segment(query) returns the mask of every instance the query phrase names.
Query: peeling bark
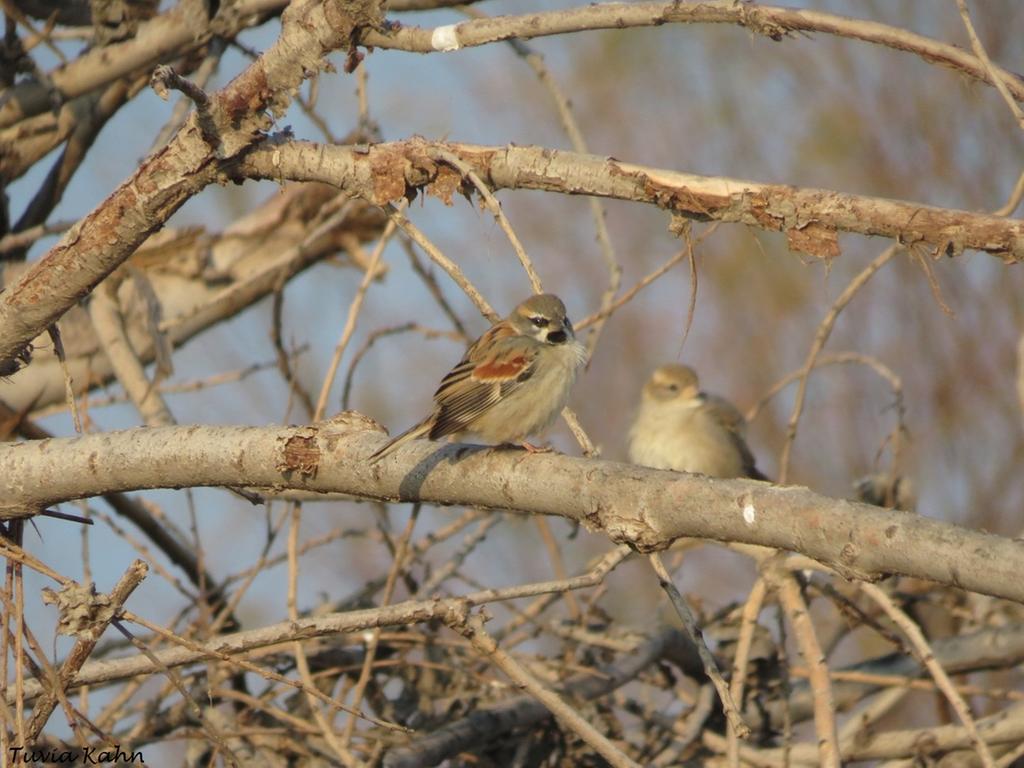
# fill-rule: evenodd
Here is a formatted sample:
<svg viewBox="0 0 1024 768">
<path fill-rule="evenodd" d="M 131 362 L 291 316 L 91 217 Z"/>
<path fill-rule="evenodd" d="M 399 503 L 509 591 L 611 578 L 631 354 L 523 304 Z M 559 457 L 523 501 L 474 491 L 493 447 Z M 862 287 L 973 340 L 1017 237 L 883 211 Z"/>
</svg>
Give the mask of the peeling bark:
<svg viewBox="0 0 1024 768">
<path fill-rule="evenodd" d="M 370 499 L 477 506 L 567 517 L 642 551 L 659 550 L 684 536 L 773 547 L 806 554 L 849 578 L 874 579 L 891 574 L 905 574 L 1012 600 L 1024 601 L 1024 542 L 946 524 L 915 514 L 829 498 L 797 486 L 780 487 L 748 480 L 721 480 L 603 461 L 548 454 L 526 455 L 517 449 L 450 446 L 416 440 L 394 458 L 371 465 L 365 459 L 384 442 L 377 424 L 358 413 L 346 412 L 330 421 L 300 428 L 176 427 L 129 430 L 72 438 L 0 445 L 0 519 L 18 517 L 60 502 L 117 491 L 207 486 L 264 487 L 344 494 Z"/>
</svg>

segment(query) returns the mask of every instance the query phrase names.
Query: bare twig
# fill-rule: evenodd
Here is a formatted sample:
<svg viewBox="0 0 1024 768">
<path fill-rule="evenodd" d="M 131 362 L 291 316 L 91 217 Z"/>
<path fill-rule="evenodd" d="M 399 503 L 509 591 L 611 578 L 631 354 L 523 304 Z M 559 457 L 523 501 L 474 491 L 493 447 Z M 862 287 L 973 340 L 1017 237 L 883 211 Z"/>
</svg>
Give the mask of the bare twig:
<svg viewBox="0 0 1024 768">
<path fill-rule="evenodd" d="M 528 727 L 550 717 L 551 711 L 532 695 L 526 695 L 481 708 L 465 717 L 417 739 L 407 747 L 391 750 L 385 757 L 384 768 L 411 768 L 425 764 L 438 764 L 448 757 L 473 748 L 515 728 Z M 669 628 L 643 639 L 613 664 L 601 670 L 599 676 L 589 672 L 569 678 L 563 688 L 567 695 L 584 700 L 592 700 L 633 680 L 646 668 L 685 641 L 681 633 Z"/>
<path fill-rule="evenodd" d="M 862 583 L 859 588 L 875 602 L 900 629 L 908 640 L 920 661 L 927 669 L 957 714 L 967 731 L 982 763 L 987 768 L 993 768 L 994 760 L 988 747 L 979 734 L 973 717 L 967 704 L 957 691 L 945 670 L 936 660 L 933 652 L 917 624 L 899 608 L 885 592 L 874 584 Z"/>
<path fill-rule="evenodd" d="M 33 716 L 26 729 L 26 736 L 29 742 L 33 742 L 39 735 L 56 706 L 60 695 L 67 690 L 71 682 L 94 649 L 100 637 L 115 618 L 127 599 L 148 573 L 148 566 L 140 560 L 135 560 L 104 600 L 102 613 L 92 625 L 78 633 L 78 639 L 61 668 L 58 679 L 54 681 L 55 689 L 47 692 L 36 701 L 33 711 Z"/>
<path fill-rule="evenodd" d="M 188 692 L 182 679 L 173 669 L 161 663 L 154 653 L 141 641 L 132 634 L 121 622 L 120 618 L 116 617 L 111 620 L 110 624 L 121 632 L 140 652 L 147 660 L 151 661 L 168 680 L 181 696 L 186 705 L 199 723 L 204 734 L 210 741 L 223 755 L 225 760 L 235 768 L 240 768 L 238 757 L 226 742 L 225 738 L 213 717 L 209 716 L 208 710 L 204 711 Z M 125 612 L 125 618 L 129 613 Z"/>
<path fill-rule="evenodd" d="M 530 258 L 503 211 L 499 202 L 484 182 L 475 171 L 457 156 L 450 152 L 443 150 L 437 150 L 433 155 L 456 168 L 465 178 L 469 179 L 478 191 L 497 222 L 508 238 L 530 282 L 534 293 L 540 294 L 544 292 L 542 283 Z"/>
<path fill-rule="evenodd" d="M 468 557 L 484 539 L 490 529 L 500 522 L 501 518 L 497 515 L 480 512 L 485 515 L 474 530 L 467 536 L 457 550 L 422 584 L 417 592 L 415 597 L 425 597 L 433 595 L 443 582 L 454 575 Z M 556 577 L 560 579 L 565 577 L 556 572 Z"/>
<path fill-rule="evenodd" d="M 757 619 L 760 614 L 767 592 L 767 581 L 763 578 L 759 578 L 750 591 L 741 614 L 740 632 L 737 641 L 730 682 L 730 694 L 736 706 L 743 707 L 744 691 L 750 650 L 752 645 Z M 727 757 L 731 768 L 739 768 L 739 738 L 736 729 L 730 729 L 727 735 Z"/>
<path fill-rule="evenodd" d="M 211 148 L 218 148 L 221 142 L 218 128 L 211 110 L 210 98 L 201 87 L 186 78 L 179 76 L 169 65 L 159 65 L 153 71 L 150 82 L 151 86 L 158 96 L 165 101 L 169 98 L 169 89 L 178 90 L 194 102 L 196 106 L 199 126 L 204 139 Z"/>
<path fill-rule="evenodd" d="M 1016 209 L 1024 195 L 1024 171 L 1019 176 L 1005 204 L 993 212 L 996 216 L 1010 216 Z"/>
<path fill-rule="evenodd" d="M 547 707 L 556 718 L 595 750 L 615 768 L 638 768 L 638 764 L 627 757 L 624 753 L 573 709 L 559 696 L 545 687 L 509 654 L 499 648 L 498 643 L 484 630 L 484 618 L 479 615 L 454 614 L 447 619 L 447 623 L 455 631 L 463 635 L 479 653 L 509 676 L 514 682 Z"/>
<path fill-rule="evenodd" d="M 160 392 L 147 377 L 142 364 L 135 353 L 128 338 L 122 314 L 118 304 L 116 283 L 108 283 L 95 292 L 89 306 L 93 326 L 118 379 L 148 426 L 168 426 L 176 422 Z"/>
<path fill-rule="evenodd" d="M 384 207 L 388 215 L 437 265 L 441 267 L 466 294 L 482 314 L 491 322 L 496 322 L 500 319 L 498 315 L 456 264 L 443 254 L 405 215 L 401 210 L 393 205 L 389 204 Z"/>
<path fill-rule="evenodd" d="M 410 322 L 401 325 L 377 329 L 370 333 L 363 344 L 353 355 L 346 374 L 341 401 L 342 410 L 349 410 L 351 402 L 351 393 L 356 370 L 362 360 L 379 339 L 415 331 L 428 340 L 446 338 L 455 341 L 465 341 L 464 336 L 457 331 L 453 332 L 441 331 L 426 327 L 414 322 Z"/>
<path fill-rule="evenodd" d="M 370 262 L 361 280 L 350 306 L 345 324 L 331 360 L 321 388 L 313 415 L 313 421 L 318 421 L 323 418 L 327 404 L 327 400 L 341 360 L 355 330 L 358 317 L 368 288 L 377 275 L 379 263 L 385 248 L 395 230 L 397 219 L 392 217 L 382 234 L 371 256 Z M 407 201 L 396 208 L 397 216 L 402 216 Z"/>
<path fill-rule="evenodd" d="M 673 582 L 671 577 L 661 560 L 658 554 L 651 554 L 649 559 L 662 587 L 668 596 L 691 641 L 697 649 L 706 674 L 715 687 L 731 729 L 740 738 L 746 738 L 751 732 L 739 712 L 732 695 L 703 639 L 703 634 L 691 610 Z"/>
<path fill-rule="evenodd" d="M 413 531 L 422 505 L 414 504 L 405 528 L 399 538 L 387 576 L 380 605 L 388 605 L 393 597 L 396 583 L 406 557 Z M 366 650 L 361 668 L 351 699 L 355 707 L 360 706 L 373 670 L 380 638 L 380 628 L 375 628 L 366 639 Z M 341 739 L 342 746 L 347 748 L 353 735 L 357 719 L 350 715 L 345 725 Z"/>
<path fill-rule="evenodd" d="M 226 47 L 226 39 L 216 36 L 211 42 L 206 55 L 194 74 L 194 79 L 190 81 L 183 78 L 177 78 L 183 82 L 188 90 L 182 90 L 183 95 L 174 106 L 171 116 L 157 135 L 150 148 L 152 152 L 166 145 L 185 119 L 191 104 L 203 101 L 204 109 L 208 108 L 208 98 L 203 90 L 216 72 Z M 163 75 L 160 75 L 161 88 L 174 87 L 170 82 L 163 84 Z M 199 101 L 188 91 L 194 91 L 201 95 Z M 158 69 L 153 72 L 153 79 L 158 80 Z M 160 98 L 167 99 L 166 92 Z"/>
<path fill-rule="evenodd" d="M 621 296 L 606 307 L 602 307 L 599 311 L 582 319 L 575 327 L 582 329 L 609 317 L 616 311 L 630 301 L 640 291 L 655 281 L 677 264 L 687 258 L 688 250 L 684 248 L 679 250 L 676 254 L 655 270 L 643 278 Z"/>
<path fill-rule="evenodd" d="M 965 0 L 955 0 L 971 44 L 972 49 L 992 82 L 1007 105 L 1021 129 L 1024 129 L 1024 114 L 991 60 L 979 38 L 970 17 L 969 11 Z"/>
<path fill-rule="evenodd" d="M 589 151 L 582 132 L 573 113 L 569 98 L 548 69 L 542 56 L 518 37 L 508 41 L 513 50 L 528 64 L 551 95 L 560 120 L 574 150 L 582 154 Z M 601 298 L 600 311 L 608 311 L 621 283 L 622 269 L 618 262 L 608 229 L 604 210 L 600 201 L 593 196 L 588 199 L 597 238 L 609 276 L 609 282 Z M 592 355 L 596 347 L 602 329 L 611 312 L 602 316 L 592 327 L 586 341 L 588 352 Z M 472 18 L 487 18 L 486 14 L 474 7 L 466 6 L 461 10 Z"/>
<path fill-rule="evenodd" d="M 832 305 L 816 331 L 815 336 L 802 368 L 800 381 L 789 421 L 779 462 L 778 482 L 783 485 L 787 482 L 790 455 L 797 432 L 797 427 L 802 414 L 806 395 L 808 377 L 821 350 L 827 342 L 840 314 L 872 276 L 886 264 L 897 252 L 900 246 L 895 245 L 888 248 L 868 264 L 848 285 Z"/>
<path fill-rule="evenodd" d="M 1022 333 L 1018 342 L 1017 349 L 1016 389 L 1022 424 L 1024 424 L 1024 333 Z"/>
</svg>

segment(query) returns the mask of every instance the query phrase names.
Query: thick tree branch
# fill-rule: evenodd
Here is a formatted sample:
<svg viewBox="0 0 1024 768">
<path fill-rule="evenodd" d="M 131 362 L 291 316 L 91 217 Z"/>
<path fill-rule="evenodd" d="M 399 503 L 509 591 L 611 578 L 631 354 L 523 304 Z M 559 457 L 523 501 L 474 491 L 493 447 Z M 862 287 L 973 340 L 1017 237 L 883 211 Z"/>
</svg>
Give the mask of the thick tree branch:
<svg viewBox="0 0 1024 768">
<path fill-rule="evenodd" d="M 608 197 L 650 203 L 687 218 L 733 222 L 786 233 L 791 248 L 821 256 L 837 255 L 839 232 L 888 237 L 909 245 L 929 246 L 936 253 L 956 255 L 969 248 L 985 251 L 1009 260 L 1024 259 L 1024 221 L 887 199 L 689 174 L 635 165 L 608 158 L 536 147 L 488 147 L 411 139 L 368 147 L 323 145 L 300 142 L 268 142 L 225 164 L 231 178 L 291 179 L 328 182 L 379 205 L 399 200 L 420 187 L 448 201 L 462 182 L 460 173 L 428 156 L 441 149 L 459 156 L 493 188 L 531 189 Z M 13 288 L 0 296 L 0 361 L 7 360 L 118 265 L 189 196 L 220 176 L 218 165 L 193 120 L 168 147 L 146 162 L 135 175 L 73 230 Z M 240 152 L 240 130 L 226 138 L 232 154 Z"/>
<path fill-rule="evenodd" d="M 597 4 L 578 8 L 467 21 L 453 27 L 457 47 L 472 47 L 510 39 L 527 39 L 599 29 L 657 26 L 667 23 L 726 23 L 739 25 L 778 41 L 792 32 L 818 32 L 869 42 L 912 54 L 994 86 L 984 63 L 965 49 L 890 25 L 812 10 L 722 2 L 718 3 L 637 2 Z M 140 26 L 135 36 L 124 42 L 97 48 L 47 75 L 64 100 L 87 93 L 131 72 L 146 68 L 203 45 L 212 33 L 231 37 L 255 15 L 277 12 L 288 4 L 283 0 L 242 0 L 232 5 L 230 14 L 223 14 L 197 31 L 195 8 L 184 2 Z M 404 26 L 385 32 L 367 29 L 359 39 L 362 44 L 379 48 L 428 53 L 446 49 L 433 29 Z M 48 88 L 31 80 L 12 89 L 0 112 L 0 128 L 51 108 Z M 1016 100 L 1024 102 L 1024 80 L 999 66 L 992 69 Z M 395 0 L 388 5 L 391 12 L 443 6 L 451 3 Z"/>
<path fill-rule="evenodd" d="M 1024 601 L 1024 543 L 995 535 L 972 531 L 914 514 L 824 497 L 802 487 L 780 487 L 744 480 L 719 480 L 616 463 L 554 455 L 528 456 L 517 450 L 441 445 L 418 441 L 391 460 L 370 466 L 364 459 L 382 444 L 383 437 L 371 421 L 350 411 L 328 422 L 302 428 L 182 427 L 139 429 L 73 438 L 0 445 L 0 518 L 20 517 L 65 500 L 136 489 L 205 486 L 262 486 L 342 493 L 374 499 L 474 506 L 564 516 L 645 552 L 660 549 L 683 536 L 760 545 L 803 553 L 848 577 L 870 579 L 889 574 L 905 574 L 1013 600 Z"/>
<path fill-rule="evenodd" d="M 350 147 L 296 142 L 268 142 L 239 159 L 233 172 L 238 177 L 308 180 L 330 182 L 379 205 L 398 200 L 420 188 L 447 201 L 460 186 L 462 177 L 451 168 L 430 158 L 439 148 L 454 154 L 476 171 L 493 189 L 528 189 L 599 196 L 653 204 L 686 218 L 732 222 L 786 233 L 791 249 L 827 257 L 838 255 L 838 234 L 844 232 L 890 238 L 909 246 L 927 246 L 938 254 L 958 255 L 966 249 L 982 250 L 1007 260 L 1024 260 L 1024 221 L 985 214 L 825 190 L 698 175 L 631 164 L 612 158 L 531 146 L 485 146 L 424 141 L 418 138 L 369 146 Z"/>
<path fill-rule="evenodd" d="M 351 201 L 343 221 L 321 234 L 323 209 L 337 199 L 337 190 L 324 184 L 288 186 L 221 232 L 165 229 L 149 240 L 132 255 L 128 264 L 143 271 L 157 295 L 163 318 L 160 329 L 175 348 L 207 329 L 247 308 L 307 267 L 346 248 L 346 243 L 365 242 L 378 237 L 386 219 L 381 211 L 360 201 Z M 59 321 L 72 380 L 82 386 L 99 387 L 112 380 L 113 370 L 95 335 L 87 311 L 75 306 Z M 0 383 L 0 399 L 17 411 L 30 406 L 35 411 L 66 400 L 62 370 L 55 356 L 40 354 L 18 375 Z M 127 319 L 130 344 L 146 365 L 154 359 L 153 335 L 144 318 L 134 312 Z M 26 265 L 11 265 L 0 276 L 0 282 L 15 283 L 26 269 Z"/>
<path fill-rule="evenodd" d="M 48 79 L 63 101 L 75 98 L 131 73 L 148 68 L 199 47 L 207 42 L 214 32 L 230 38 L 246 25 L 254 14 L 281 8 L 287 4 L 281 0 L 244 0 L 233 5 L 232 13 L 223 15 L 223 19 L 212 20 L 205 17 L 205 4 L 193 1 L 179 2 L 167 12 L 141 24 L 133 37 L 120 43 L 96 47 L 71 62 L 48 73 Z M 28 80 L 10 89 L 0 109 L 0 127 L 6 127 L 27 118 L 51 109 L 51 93 L 47 86 L 35 80 Z"/>
<path fill-rule="evenodd" d="M 209 112 L 218 132 L 218 143 L 210 145 L 195 113 L 167 146 L 148 157 L 134 174 L 79 223 L 17 284 L 0 295 L 0 361 L 8 360 L 116 268 L 187 199 L 216 179 L 218 164 L 242 151 L 271 125 L 268 113 L 282 115 L 298 85 L 322 66 L 324 54 L 348 42 L 356 26 L 376 24 L 380 19 L 379 0 L 356 2 L 303 0 L 293 3 L 282 16 L 282 32 L 277 42 L 233 81 L 210 98 Z"/>
<path fill-rule="evenodd" d="M 404 25 L 387 31 L 365 30 L 360 41 L 367 46 L 424 53 L 478 46 L 511 39 L 527 40 L 532 38 L 602 29 L 659 26 L 668 23 L 682 24 L 711 23 L 736 24 L 777 41 L 794 32 L 806 33 L 819 32 L 863 41 L 915 54 L 927 62 L 937 64 L 991 85 L 995 85 L 984 62 L 964 49 L 890 25 L 813 10 L 726 1 L 720 2 L 676 2 L 595 3 L 587 6 L 520 15 L 468 20 L 447 28 L 427 29 Z M 991 69 L 1017 101 L 1024 101 L 1024 81 L 1020 76 L 994 65 Z"/>
</svg>

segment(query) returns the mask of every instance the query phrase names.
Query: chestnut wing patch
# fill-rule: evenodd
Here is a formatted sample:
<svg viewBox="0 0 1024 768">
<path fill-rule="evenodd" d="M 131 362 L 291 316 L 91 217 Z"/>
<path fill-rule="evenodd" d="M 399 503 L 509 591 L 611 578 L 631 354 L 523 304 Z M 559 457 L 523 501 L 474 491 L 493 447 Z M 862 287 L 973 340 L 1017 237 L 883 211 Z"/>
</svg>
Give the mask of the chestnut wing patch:
<svg viewBox="0 0 1024 768">
<path fill-rule="evenodd" d="M 475 353 L 479 354 L 480 346 L 473 347 L 464 359 L 445 377 L 434 396 L 436 412 L 435 422 L 430 434 L 431 439 L 472 429 L 473 422 L 532 376 L 537 353 L 535 349 L 520 350 L 518 340 L 515 349 L 511 354 L 507 344 L 500 341 L 492 345 L 492 352 L 485 360 L 473 359 Z"/>
<path fill-rule="evenodd" d="M 521 375 L 529 370 L 531 362 L 528 355 L 522 354 L 508 359 L 494 359 L 477 366 L 472 372 L 472 377 L 481 381 L 500 381 L 512 379 L 518 380 Z"/>
</svg>

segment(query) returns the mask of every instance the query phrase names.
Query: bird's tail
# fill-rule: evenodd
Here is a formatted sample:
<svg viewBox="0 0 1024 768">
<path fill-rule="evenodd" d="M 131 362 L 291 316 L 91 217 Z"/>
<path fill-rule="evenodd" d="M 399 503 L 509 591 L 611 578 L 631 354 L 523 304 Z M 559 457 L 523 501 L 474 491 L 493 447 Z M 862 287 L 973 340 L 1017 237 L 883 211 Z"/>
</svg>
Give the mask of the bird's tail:
<svg viewBox="0 0 1024 768">
<path fill-rule="evenodd" d="M 375 463 L 399 448 L 408 441 L 425 437 L 429 434 L 431 426 L 431 419 L 428 418 L 403 432 L 390 440 L 368 458 L 368 463 Z"/>
<path fill-rule="evenodd" d="M 773 482 L 769 477 L 765 475 L 755 466 L 752 464 L 746 469 L 746 477 L 750 479 L 758 480 L 762 481 Z"/>
</svg>

